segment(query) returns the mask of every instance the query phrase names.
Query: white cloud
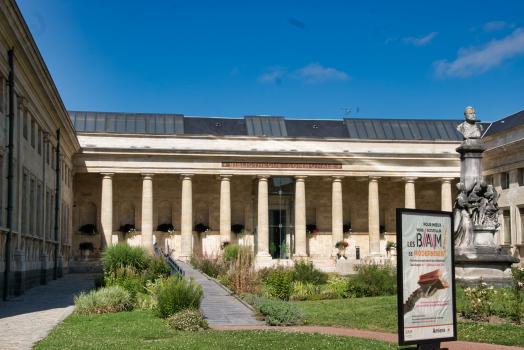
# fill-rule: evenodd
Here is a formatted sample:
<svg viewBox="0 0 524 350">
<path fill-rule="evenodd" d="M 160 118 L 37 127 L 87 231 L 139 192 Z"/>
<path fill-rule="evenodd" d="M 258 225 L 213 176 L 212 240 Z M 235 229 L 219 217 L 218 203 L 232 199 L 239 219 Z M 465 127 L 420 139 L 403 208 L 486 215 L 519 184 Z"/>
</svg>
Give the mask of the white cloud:
<svg viewBox="0 0 524 350">
<path fill-rule="evenodd" d="M 411 44 L 415 46 L 422 46 L 430 43 L 433 38 L 439 33 L 437 32 L 433 32 L 425 36 L 417 38 L 411 37 L 404 38 L 403 40 L 405 44 Z"/>
<path fill-rule="evenodd" d="M 321 83 L 332 80 L 346 80 L 350 78 L 347 73 L 331 68 L 325 68 L 318 63 L 312 63 L 307 66 L 290 72 L 285 68 L 279 66 L 275 67 L 271 67 L 267 69 L 268 72 L 258 77 L 258 80 L 262 82 L 272 82 L 279 84 L 283 78 L 288 77 L 297 80 L 302 80 L 303 82 L 308 84 Z"/>
<path fill-rule="evenodd" d="M 294 76 L 299 79 L 303 79 L 305 83 L 319 83 L 324 82 L 330 80 L 347 80 L 349 76 L 345 72 L 339 71 L 333 68 L 326 68 L 322 67 L 319 63 L 312 63 L 307 66 L 297 70 L 293 72 Z"/>
<path fill-rule="evenodd" d="M 516 26 L 513 24 L 507 24 L 506 22 L 502 21 L 492 21 L 494 22 L 485 23 L 483 27 L 484 31 L 490 33 L 488 32 L 497 31 L 506 28 L 513 28 Z"/>
<path fill-rule="evenodd" d="M 502 39 L 498 40 L 494 39 L 488 43 L 480 46 L 465 48 L 461 48 L 458 52 L 458 58 L 452 62 L 445 60 L 441 60 L 434 62 L 435 70 L 437 76 L 451 76 L 464 77 L 484 72 L 492 68 L 501 64 L 501 62 L 512 57 L 524 54 L 524 28 L 518 28 L 511 34 Z"/>
</svg>

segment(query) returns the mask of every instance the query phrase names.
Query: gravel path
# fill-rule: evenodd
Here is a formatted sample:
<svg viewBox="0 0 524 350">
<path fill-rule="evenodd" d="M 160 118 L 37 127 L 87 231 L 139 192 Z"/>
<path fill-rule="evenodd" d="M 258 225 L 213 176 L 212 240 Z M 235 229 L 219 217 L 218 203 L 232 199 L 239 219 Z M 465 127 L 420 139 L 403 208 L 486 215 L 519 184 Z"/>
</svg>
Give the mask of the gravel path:
<svg viewBox="0 0 524 350">
<path fill-rule="evenodd" d="M 202 285 L 204 292 L 204 298 L 201 305 L 204 316 L 210 326 L 223 326 L 246 325 L 265 325 L 265 322 L 256 320 L 252 315 L 252 311 L 246 306 L 213 280 L 208 278 L 199 271 L 195 269 L 190 265 L 182 262 L 176 262 L 184 269 L 186 278 L 195 277 L 195 283 Z"/>
<path fill-rule="evenodd" d="M 94 274 L 69 274 L 44 286 L 39 286 L 29 290 L 22 296 L 12 298 L 8 302 L 0 301 L 0 349 L 18 350 L 23 349 L 30 349 L 34 343 L 44 338 L 52 328 L 71 313 L 74 308 L 73 298 L 83 290 L 90 290 L 94 285 Z"/>
</svg>

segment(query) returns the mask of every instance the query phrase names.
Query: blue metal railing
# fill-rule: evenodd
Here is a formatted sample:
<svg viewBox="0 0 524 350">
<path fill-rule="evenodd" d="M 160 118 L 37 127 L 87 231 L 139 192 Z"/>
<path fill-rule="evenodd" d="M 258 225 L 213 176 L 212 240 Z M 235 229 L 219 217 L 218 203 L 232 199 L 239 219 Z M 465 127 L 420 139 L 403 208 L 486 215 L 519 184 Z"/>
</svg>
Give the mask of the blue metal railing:
<svg viewBox="0 0 524 350">
<path fill-rule="evenodd" d="M 160 248 L 156 242 L 154 245 L 155 252 L 164 256 L 168 265 L 170 266 L 171 274 L 171 276 L 175 274 L 176 272 L 181 277 L 185 277 L 185 273 L 184 271 L 169 254 L 169 245 L 167 245 L 167 249 L 168 253 L 164 252 L 161 247 Z"/>
</svg>

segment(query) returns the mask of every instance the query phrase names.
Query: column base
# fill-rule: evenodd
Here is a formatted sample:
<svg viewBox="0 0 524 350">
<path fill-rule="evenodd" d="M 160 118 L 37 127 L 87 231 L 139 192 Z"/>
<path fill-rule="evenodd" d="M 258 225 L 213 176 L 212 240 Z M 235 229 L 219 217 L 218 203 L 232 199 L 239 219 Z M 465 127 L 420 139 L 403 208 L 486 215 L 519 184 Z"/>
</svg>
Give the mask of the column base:
<svg viewBox="0 0 524 350">
<path fill-rule="evenodd" d="M 265 252 L 260 252 L 256 255 L 255 262 L 256 269 L 258 269 L 266 267 L 270 267 L 272 264 L 272 257 L 269 253 Z"/>
</svg>

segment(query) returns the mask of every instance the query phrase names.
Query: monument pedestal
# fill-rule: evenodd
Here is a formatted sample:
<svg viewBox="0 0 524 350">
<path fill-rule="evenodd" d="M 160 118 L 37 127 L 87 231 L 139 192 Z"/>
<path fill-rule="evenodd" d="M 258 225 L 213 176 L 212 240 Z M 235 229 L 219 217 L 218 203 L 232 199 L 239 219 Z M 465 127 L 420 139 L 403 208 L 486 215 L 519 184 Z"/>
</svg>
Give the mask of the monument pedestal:
<svg viewBox="0 0 524 350">
<path fill-rule="evenodd" d="M 510 284 L 512 279 L 511 267 L 513 263 L 518 263 L 519 259 L 509 255 L 508 251 L 497 246 L 478 246 L 462 248 L 455 248 L 455 275 L 457 283 L 462 284 L 476 284 L 477 280 L 482 277 L 484 282 L 489 284 L 492 283 L 497 287 L 501 287 Z"/>
</svg>

